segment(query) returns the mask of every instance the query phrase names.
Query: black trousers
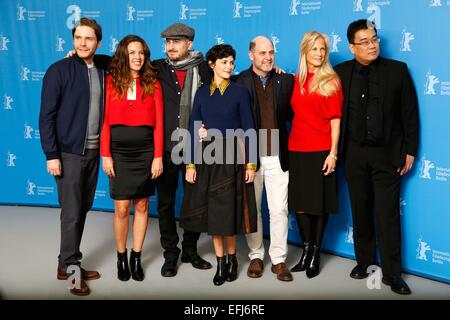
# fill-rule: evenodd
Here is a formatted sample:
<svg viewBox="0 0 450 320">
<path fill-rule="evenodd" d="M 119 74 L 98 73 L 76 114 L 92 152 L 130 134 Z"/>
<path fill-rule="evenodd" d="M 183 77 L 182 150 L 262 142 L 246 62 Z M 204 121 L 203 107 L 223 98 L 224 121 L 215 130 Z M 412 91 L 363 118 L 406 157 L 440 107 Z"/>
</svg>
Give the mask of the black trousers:
<svg viewBox="0 0 450 320">
<path fill-rule="evenodd" d="M 91 209 L 93 202 L 98 178 L 99 164 L 99 149 L 94 150 L 86 150 L 85 155 L 78 155 L 66 153 L 61 153 L 62 175 L 55 178 L 57 184 L 58 194 L 58 200 L 61 207 L 61 213 L 60 217 L 61 225 L 61 237 L 58 267 L 65 270 L 70 265 L 79 265 L 83 255 L 80 251 L 80 245 L 85 223 L 87 212 Z"/>
<path fill-rule="evenodd" d="M 376 239 L 378 239 L 380 250 L 382 273 L 387 276 L 396 276 L 401 274 L 402 265 L 401 260 L 400 198 L 400 186 L 401 176 L 397 172 L 397 168 L 392 165 L 388 158 L 388 154 L 385 147 L 362 146 L 348 140 L 344 157 L 345 174 L 347 180 L 352 210 L 354 245 L 357 264 L 372 265 L 376 260 Z"/>
<path fill-rule="evenodd" d="M 179 238 L 177 232 L 175 213 L 175 206 L 176 194 L 180 172 L 182 173 L 182 178 L 184 182 L 185 164 L 177 165 L 171 161 L 170 152 L 165 152 L 163 159 L 163 174 L 157 179 L 156 184 L 158 203 L 160 237 L 161 244 L 164 250 L 164 258 L 168 260 L 177 260 L 181 250 L 178 247 Z M 183 252 L 188 255 L 197 251 L 197 242 L 201 233 L 184 230 L 182 245 Z"/>
</svg>

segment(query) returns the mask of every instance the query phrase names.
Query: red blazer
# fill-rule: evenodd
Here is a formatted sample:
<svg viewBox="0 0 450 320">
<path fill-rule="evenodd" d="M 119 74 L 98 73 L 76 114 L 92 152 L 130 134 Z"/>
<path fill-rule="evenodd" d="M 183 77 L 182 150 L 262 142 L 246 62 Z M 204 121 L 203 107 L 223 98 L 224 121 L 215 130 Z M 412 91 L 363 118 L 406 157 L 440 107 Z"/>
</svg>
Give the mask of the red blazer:
<svg viewBox="0 0 450 320">
<path fill-rule="evenodd" d="M 125 97 L 118 97 L 112 83 L 112 79 L 109 74 L 106 78 L 106 101 L 105 114 L 100 141 L 100 154 L 103 156 L 111 156 L 110 145 L 110 126 L 115 125 L 140 126 L 146 125 L 154 127 L 154 158 L 163 157 L 163 105 L 162 90 L 159 81 L 156 81 L 153 95 L 145 97 L 142 101 L 142 91 L 138 77 L 136 83 L 136 100 L 129 100 Z"/>
</svg>

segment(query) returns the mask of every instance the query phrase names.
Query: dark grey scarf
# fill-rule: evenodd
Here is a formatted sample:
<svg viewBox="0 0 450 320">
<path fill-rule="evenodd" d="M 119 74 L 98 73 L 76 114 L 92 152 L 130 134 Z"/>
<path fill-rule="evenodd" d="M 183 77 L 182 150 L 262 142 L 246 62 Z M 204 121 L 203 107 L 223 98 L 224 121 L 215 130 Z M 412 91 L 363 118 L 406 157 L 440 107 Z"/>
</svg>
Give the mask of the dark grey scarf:
<svg viewBox="0 0 450 320">
<path fill-rule="evenodd" d="M 187 70 L 186 76 L 180 100 L 180 114 L 179 127 L 181 128 L 188 129 L 195 94 L 198 89 L 202 84 L 199 73 L 198 65 L 203 62 L 203 56 L 201 52 L 197 51 L 191 51 L 186 59 L 179 61 L 172 61 L 167 58 L 166 62 L 170 65 L 176 70 Z"/>
</svg>

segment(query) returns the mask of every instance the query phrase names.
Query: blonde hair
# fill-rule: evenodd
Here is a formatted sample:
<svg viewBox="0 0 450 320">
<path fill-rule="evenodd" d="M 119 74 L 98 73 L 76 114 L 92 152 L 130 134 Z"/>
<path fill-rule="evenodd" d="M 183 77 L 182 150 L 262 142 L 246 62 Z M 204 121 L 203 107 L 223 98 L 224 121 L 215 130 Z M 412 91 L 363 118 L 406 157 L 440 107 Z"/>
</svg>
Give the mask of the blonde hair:
<svg viewBox="0 0 450 320">
<path fill-rule="evenodd" d="M 313 47 L 315 43 L 319 38 L 323 40 L 325 45 L 325 51 L 326 49 L 324 60 L 320 67 L 316 72 L 309 85 L 309 92 L 314 94 L 314 92 L 327 97 L 331 95 L 340 88 L 340 82 L 339 78 L 329 62 L 329 41 L 327 36 L 321 32 L 314 31 L 310 32 L 306 32 L 303 37 L 300 47 L 300 56 L 298 68 L 298 79 L 302 93 L 303 93 L 308 71 L 306 56 Z"/>
</svg>

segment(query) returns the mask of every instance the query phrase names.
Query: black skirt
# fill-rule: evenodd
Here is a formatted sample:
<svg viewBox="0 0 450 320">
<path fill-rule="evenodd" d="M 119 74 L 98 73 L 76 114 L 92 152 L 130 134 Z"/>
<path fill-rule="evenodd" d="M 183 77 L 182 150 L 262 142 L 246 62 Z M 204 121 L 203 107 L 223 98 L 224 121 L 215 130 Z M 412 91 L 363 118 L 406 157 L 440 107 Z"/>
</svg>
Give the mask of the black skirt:
<svg viewBox="0 0 450 320">
<path fill-rule="evenodd" d="M 114 163 L 115 177 L 109 177 L 110 187 L 110 197 L 116 200 L 127 200 L 145 198 L 155 194 L 153 179 L 151 181 L 151 166 L 153 159 L 154 150 L 153 135 L 153 128 L 149 126 L 134 126 L 116 125 L 111 127 L 111 152 Z"/>
<path fill-rule="evenodd" d="M 245 171 L 244 164 L 215 164 L 203 164 L 197 165 L 196 181 L 193 185 L 187 182 L 184 183 L 184 194 L 180 217 L 180 225 L 183 229 L 196 232 L 206 232 L 210 235 L 227 236 L 252 233 L 257 231 L 257 213 L 254 186 L 253 183 L 245 184 Z M 226 159 L 225 149 L 223 152 L 224 159 Z M 238 163 L 235 158 L 234 163 Z"/>
<path fill-rule="evenodd" d="M 328 176 L 324 176 L 322 170 L 324 162 L 330 151 L 310 152 L 299 152 L 289 151 L 289 177 L 288 200 L 289 211 L 300 212 L 304 212 L 310 214 L 320 215 L 324 213 L 337 213 L 338 209 L 337 180 L 335 172 L 331 172 Z"/>
</svg>

